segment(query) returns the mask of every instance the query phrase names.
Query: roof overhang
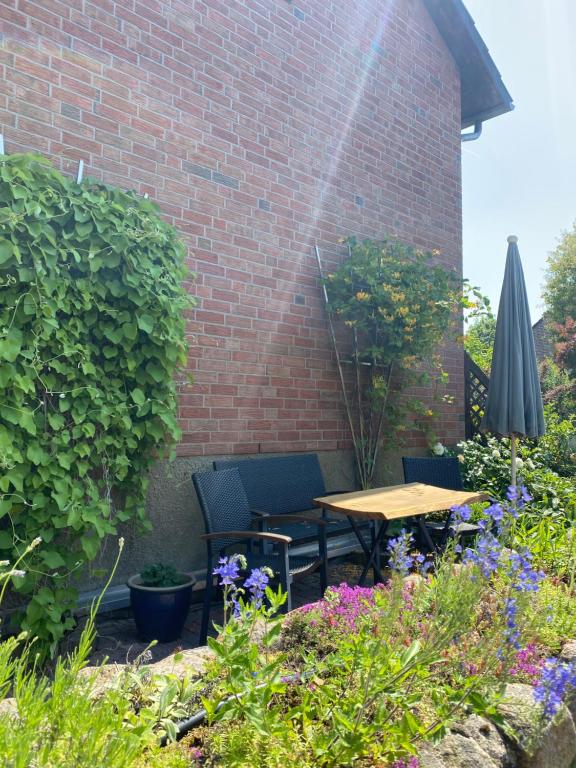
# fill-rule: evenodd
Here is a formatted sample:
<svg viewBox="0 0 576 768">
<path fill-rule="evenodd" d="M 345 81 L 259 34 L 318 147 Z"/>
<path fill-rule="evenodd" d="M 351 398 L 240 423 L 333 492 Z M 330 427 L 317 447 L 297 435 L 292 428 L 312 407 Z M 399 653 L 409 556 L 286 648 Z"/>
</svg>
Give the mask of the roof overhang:
<svg viewBox="0 0 576 768">
<path fill-rule="evenodd" d="M 513 101 L 487 48 L 462 0 L 422 0 L 452 55 L 460 71 L 461 83 L 461 125 L 463 129 L 510 111 L 514 108 Z"/>
</svg>

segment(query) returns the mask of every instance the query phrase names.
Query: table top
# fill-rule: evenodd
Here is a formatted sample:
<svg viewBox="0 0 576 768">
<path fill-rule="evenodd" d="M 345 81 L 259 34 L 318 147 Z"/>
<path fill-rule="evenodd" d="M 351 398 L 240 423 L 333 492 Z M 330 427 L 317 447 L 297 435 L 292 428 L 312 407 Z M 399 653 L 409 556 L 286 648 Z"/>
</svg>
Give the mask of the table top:
<svg viewBox="0 0 576 768">
<path fill-rule="evenodd" d="M 410 483 L 399 485 L 341 494 L 330 495 L 313 499 L 314 503 L 320 507 L 351 516 L 363 517 L 388 520 L 389 521 L 405 517 L 422 515 L 447 510 L 454 506 L 488 500 L 488 494 L 482 493 L 450 490 L 420 483 Z"/>
</svg>

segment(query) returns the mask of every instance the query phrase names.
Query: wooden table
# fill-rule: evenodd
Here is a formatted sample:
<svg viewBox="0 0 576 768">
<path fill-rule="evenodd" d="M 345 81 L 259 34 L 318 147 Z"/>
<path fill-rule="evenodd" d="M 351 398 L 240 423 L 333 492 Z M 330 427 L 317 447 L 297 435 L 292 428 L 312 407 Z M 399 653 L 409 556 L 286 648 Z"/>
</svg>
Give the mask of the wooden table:
<svg viewBox="0 0 576 768">
<path fill-rule="evenodd" d="M 314 499 L 314 503 L 321 508 L 346 515 L 366 556 L 367 560 L 359 580 L 360 585 L 364 582 L 369 569 L 373 566 L 375 582 L 384 580 L 380 568 L 379 557 L 380 545 L 390 522 L 402 518 L 415 518 L 425 542 L 433 552 L 436 548 L 425 525 L 423 517 L 434 512 L 447 511 L 445 525 L 448 526 L 451 507 L 488 500 L 487 494 L 463 491 L 456 491 L 418 483 L 400 485 L 326 496 Z M 366 543 L 357 524 L 358 518 L 374 520 L 371 549 Z"/>
</svg>

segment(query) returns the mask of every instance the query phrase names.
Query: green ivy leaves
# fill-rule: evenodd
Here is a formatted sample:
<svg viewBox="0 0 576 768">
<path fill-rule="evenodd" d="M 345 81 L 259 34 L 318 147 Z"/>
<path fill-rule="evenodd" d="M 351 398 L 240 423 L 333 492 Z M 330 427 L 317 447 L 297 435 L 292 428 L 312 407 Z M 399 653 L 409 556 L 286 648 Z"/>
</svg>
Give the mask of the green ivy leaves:
<svg viewBox="0 0 576 768">
<path fill-rule="evenodd" d="M 184 314 L 193 302 L 182 287 L 186 274 L 183 263 L 184 247 L 175 230 L 162 220 L 153 202 L 139 199 L 133 194 L 88 180 L 79 185 L 54 170 L 45 160 L 28 154 L 0 157 L 0 559 L 15 560 L 28 542 L 41 535 L 44 541 L 26 565 L 27 575 L 13 586 L 30 597 L 23 625 L 53 647 L 70 623 L 69 613 L 75 599 L 69 576 L 82 562 L 96 558 L 104 538 L 117 532 L 118 522 L 130 519 L 145 525 L 144 506 L 147 474 L 152 461 L 177 437 L 175 373 L 186 361 Z"/>
</svg>

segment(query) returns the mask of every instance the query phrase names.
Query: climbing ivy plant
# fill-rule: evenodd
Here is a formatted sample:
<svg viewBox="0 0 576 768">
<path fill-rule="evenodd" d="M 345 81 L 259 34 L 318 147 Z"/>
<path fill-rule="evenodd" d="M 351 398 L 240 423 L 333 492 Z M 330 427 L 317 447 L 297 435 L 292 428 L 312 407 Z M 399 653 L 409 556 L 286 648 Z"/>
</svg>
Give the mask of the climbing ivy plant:
<svg viewBox="0 0 576 768">
<path fill-rule="evenodd" d="M 73 624 L 70 612 L 76 597 L 69 575 L 97 555 L 105 538 L 117 532 L 119 524 L 131 520 L 146 525 L 144 502 L 150 463 L 167 453 L 178 435 L 175 372 L 186 362 L 185 313 L 192 302 L 185 290 L 184 245 L 151 201 L 88 179 L 80 184 L 56 171 L 46 160 L 29 154 L 0 157 L 0 558 L 14 562 L 32 540 L 42 537 L 23 565 L 24 575 L 14 578 L 14 589 L 27 597 L 23 624 L 54 650 L 63 633 Z"/>
</svg>

